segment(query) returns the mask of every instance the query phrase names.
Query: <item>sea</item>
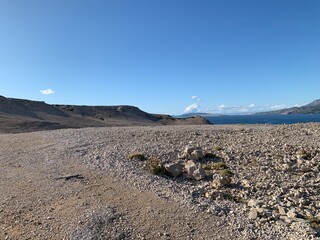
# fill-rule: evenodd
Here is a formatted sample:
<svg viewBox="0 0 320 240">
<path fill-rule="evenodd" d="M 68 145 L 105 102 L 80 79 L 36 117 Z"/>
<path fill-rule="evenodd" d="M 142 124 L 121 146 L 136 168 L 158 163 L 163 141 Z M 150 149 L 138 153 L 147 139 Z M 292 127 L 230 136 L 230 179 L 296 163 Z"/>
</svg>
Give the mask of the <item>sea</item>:
<svg viewBox="0 0 320 240">
<path fill-rule="evenodd" d="M 216 124 L 288 124 L 303 123 L 316 122 L 320 122 L 320 114 L 293 114 L 289 115 L 228 115 L 214 116 L 210 116 L 206 117 L 211 123 Z"/>
</svg>

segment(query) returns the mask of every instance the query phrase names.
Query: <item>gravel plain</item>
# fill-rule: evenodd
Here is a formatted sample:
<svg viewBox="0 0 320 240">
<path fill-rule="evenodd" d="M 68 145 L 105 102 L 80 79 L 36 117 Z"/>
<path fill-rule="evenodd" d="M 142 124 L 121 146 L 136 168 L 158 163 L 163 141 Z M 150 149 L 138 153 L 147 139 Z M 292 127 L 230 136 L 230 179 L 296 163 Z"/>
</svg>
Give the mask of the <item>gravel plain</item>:
<svg viewBox="0 0 320 240">
<path fill-rule="evenodd" d="M 311 123 L 288 125 L 219 125 L 87 128 L 83 129 L 70 129 L 18 134 L 0 134 L 1 151 L 0 222 L 1 230 L 0 239 L 176 239 L 318 239 L 320 220 L 319 170 L 320 166 L 320 124 Z M 207 164 L 223 162 L 228 170 L 233 173 L 230 184 L 216 188 L 213 184 L 213 176 L 219 174 L 218 170 L 206 171 L 206 176 L 200 180 L 191 179 L 185 171 L 181 176 L 171 177 L 166 174 L 152 175 L 146 167 L 146 161 L 127 159 L 131 153 L 141 153 L 147 158 L 155 157 L 165 164 L 179 161 L 184 167 L 188 159 L 181 157 L 188 147 L 200 149 L 204 156 L 194 160 L 197 167 L 202 168 Z"/>
</svg>

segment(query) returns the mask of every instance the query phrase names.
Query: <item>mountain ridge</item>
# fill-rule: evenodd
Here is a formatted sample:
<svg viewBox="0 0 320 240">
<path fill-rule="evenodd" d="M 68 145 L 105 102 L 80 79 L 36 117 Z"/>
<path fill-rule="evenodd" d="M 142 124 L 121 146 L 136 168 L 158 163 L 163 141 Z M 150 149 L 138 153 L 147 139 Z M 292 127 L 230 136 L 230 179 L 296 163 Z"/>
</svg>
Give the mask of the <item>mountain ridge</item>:
<svg viewBox="0 0 320 240">
<path fill-rule="evenodd" d="M 142 111 L 137 107 L 128 105 L 106 106 L 67 105 L 53 104 L 48 104 L 43 101 L 36 101 L 24 99 L 8 98 L 0 95 L 0 132 L 6 132 L 10 133 L 19 132 L 26 132 L 42 130 L 49 130 L 67 128 L 100 127 L 127 126 L 146 126 L 169 125 L 211 124 L 208 120 L 202 117 L 194 117 L 182 119 L 175 118 L 169 115 L 157 114 L 152 114 Z"/>
<path fill-rule="evenodd" d="M 287 108 L 279 110 L 274 111 L 260 112 L 256 113 L 256 115 L 266 115 L 279 114 L 283 115 L 294 114 L 320 114 L 320 99 L 317 99 L 307 104 L 300 107 L 295 107 Z"/>
</svg>

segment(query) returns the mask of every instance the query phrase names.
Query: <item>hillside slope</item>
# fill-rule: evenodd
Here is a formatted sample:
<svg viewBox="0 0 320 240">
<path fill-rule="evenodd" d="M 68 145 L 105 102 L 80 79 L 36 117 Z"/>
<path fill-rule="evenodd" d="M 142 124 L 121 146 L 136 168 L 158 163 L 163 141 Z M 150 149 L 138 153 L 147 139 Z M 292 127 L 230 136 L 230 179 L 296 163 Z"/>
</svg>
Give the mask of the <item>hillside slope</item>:
<svg viewBox="0 0 320 240">
<path fill-rule="evenodd" d="M 278 110 L 274 111 L 264 112 L 256 113 L 259 115 L 263 115 L 282 114 L 320 114 L 320 99 L 319 99 L 300 107 L 295 107 Z"/>
<path fill-rule="evenodd" d="M 23 132 L 68 128 L 98 127 L 111 126 L 130 126 L 171 125 L 194 124 L 210 124 L 205 118 L 197 117 L 182 119 L 177 119 L 168 115 L 150 114 L 139 109 L 139 108 L 132 106 L 87 106 L 65 105 L 51 105 L 44 102 L 10 98 L 0 96 L 0 132 Z"/>
</svg>

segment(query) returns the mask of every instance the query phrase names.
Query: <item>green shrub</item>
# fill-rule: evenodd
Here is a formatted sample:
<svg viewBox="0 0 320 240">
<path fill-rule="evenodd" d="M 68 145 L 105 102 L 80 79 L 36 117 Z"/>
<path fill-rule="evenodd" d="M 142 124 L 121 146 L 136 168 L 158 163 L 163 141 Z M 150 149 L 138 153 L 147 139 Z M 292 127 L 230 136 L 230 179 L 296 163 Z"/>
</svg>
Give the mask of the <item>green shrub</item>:
<svg viewBox="0 0 320 240">
<path fill-rule="evenodd" d="M 143 154 L 139 153 L 131 153 L 133 154 L 129 154 L 128 157 L 129 160 L 138 160 L 142 161 L 146 159 L 146 158 Z"/>
<path fill-rule="evenodd" d="M 202 167 L 202 168 L 206 170 L 219 170 L 228 169 L 228 166 L 223 162 L 216 162 L 214 163 L 203 164 Z"/>
<path fill-rule="evenodd" d="M 209 164 L 202 164 L 201 167 L 205 170 L 211 170 L 211 165 Z"/>
<path fill-rule="evenodd" d="M 234 175 L 234 174 L 231 170 L 227 169 L 222 169 L 224 170 L 220 170 L 219 173 L 221 176 L 229 176 L 230 177 Z"/>
<path fill-rule="evenodd" d="M 152 158 L 147 159 L 146 165 L 148 170 L 149 170 L 151 174 L 156 175 L 158 175 L 164 172 L 164 168 L 160 160 L 154 157 L 150 157 Z"/>
</svg>

